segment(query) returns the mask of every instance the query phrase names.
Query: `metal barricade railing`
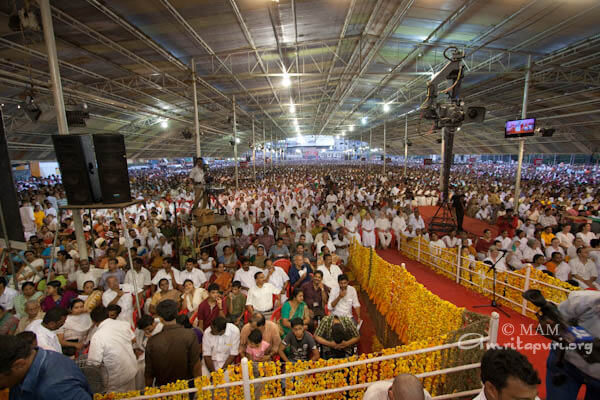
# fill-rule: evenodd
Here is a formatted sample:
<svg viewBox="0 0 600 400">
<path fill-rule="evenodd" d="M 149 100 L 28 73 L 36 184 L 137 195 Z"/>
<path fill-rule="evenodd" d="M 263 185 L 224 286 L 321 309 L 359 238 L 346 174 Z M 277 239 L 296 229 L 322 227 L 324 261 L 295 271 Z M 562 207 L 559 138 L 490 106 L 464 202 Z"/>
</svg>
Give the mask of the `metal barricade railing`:
<svg viewBox="0 0 600 400">
<path fill-rule="evenodd" d="M 275 380 L 285 381 L 286 379 L 295 378 L 364 365 L 386 361 L 444 350 L 456 348 L 462 349 L 485 345 L 492 346 L 497 344 L 499 321 L 499 313 L 493 312 L 491 317 L 487 336 L 466 340 L 460 340 L 456 342 L 415 350 L 365 359 L 301 371 L 250 379 L 249 364 L 247 357 L 241 360 L 242 380 L 218 385 L 205 386 L 200 391 L 208 391 L 232 388 L 240 385 L 243 389 L 244 400 L 252 400 L 252 394 L 251 386 Z M 260 397 L 264 399 L 277 400 L 307 398 L 354 390 L 364 389 L 376 381 L 343 386 L 323 390 L 276 397 Z M 481 363 L 463 365 L 414 375 L 419 378 L 425 378 L 479 368 Z M 182 390 L 133 397 L 129 400 L 140 400 L 162 398 L 199 392 L 196 387 Z M 441 400 L 473 395 L 478 393 L 480 388 L 459 393 L 444 394 L 432 398 Z"/>
</svg>

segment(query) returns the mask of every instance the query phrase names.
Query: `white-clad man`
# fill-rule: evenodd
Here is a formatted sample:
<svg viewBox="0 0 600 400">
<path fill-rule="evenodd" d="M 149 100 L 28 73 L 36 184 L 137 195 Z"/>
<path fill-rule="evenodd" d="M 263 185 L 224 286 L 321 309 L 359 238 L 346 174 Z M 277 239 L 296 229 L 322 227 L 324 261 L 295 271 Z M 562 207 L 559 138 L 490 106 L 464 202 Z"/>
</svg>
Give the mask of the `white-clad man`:
<svg viewBox="0 0 600 400">
<path fill-rule="evenodd" d="M 136 376 L 138 372 L 138 362 L 133 349 L 133 343 L 135 335 L 130 324 L 124 321 L 109 319 L 106 309 L 102 307 L 98 307 L 91 311 L 91 318 L 97 328 L 91 339 L 88 356 L 88 362 L 102 364 L 107 371 L 108 379 L 108 383 L 107 392 L 126 392 L 136 389 Z"/>
<path fill-rule="evenodd" d="M 185 270 L 179 272 L 179 278 L 183 283 L 188 279 L 192 281 L 195 288 L 201 287 L 204 283 L 208 281 L 203 271 L 196 267 L 196 261 L 192 258 L 187 258 L 185 266 Z"/>
<path fill-rule="evenodd" d="M 143 261 L 139 258 L 135 258 L 133 261 L 133 268 L 128 271 L 125 276 L 124 280 L 124 284 L 130 285 L 134 290 L 137 289 L 137 293 L 141 293 L 150 288 L 152 283 L 150 271 L 143 267 Z"/>
<path fill-rule="evenodd" d="M 339 287 L 338 282 L 338 277 L 344 273 L 341 270 L 337 265 L 332 263 L 332 254 L 325 254 L 323 257 L 323 265 L 318 265 L 317 270 L 323 272 L 323 284 L 332 289 L 335 287 Z"/>
<path fill-rule="evenodd" d="M 247 259 L 245 259 L 242 264 L 242 268 L 237 270 L 234 276 L 233 281 L 240 281 L 242 288 L 242 292 L 247 293 L 250 288 L 256 285 L 255 276 L 256 272 L 263 272 L 258 267 L 250 265 L 250 261 Z"/>
<path fill-rule="evenodd" d="M 359 245 L 361 243 L 361 239 L 360 235 L 358 231 L 359 222 L 355 219 L 353 213 L 349 213 L 345 221 L 344 222 L 344 226 L 348 232 L 350 237 L 350 240 L 354 239 L 358 241 Z"/>
<path fill-rule="evenodd" d="M 285 271 L 280 267 L 274 266 L 272 259 L 266 259 L 265 262 L 265 266 L 264 270 L 265 276 L 266 281 L 275 287 L 279 291 L 281 299 L 281 305 L 287 300 L 286 291 L 287 285 L 289 281 L 289 277 Z"/>
<path fill-rule="evenodd" d="M 391 224 L 389 220 L 384 213 L 380 213 L 375 222 L 375 227 L 376 227 L 379 240 L 380 247 L 384 249 L 388 248 L 390 244 L 392 239 L 391 228 Z"/>
<path fill-rule="evenodd" d="M 37 319 L 32 322 L 26 327 L 25 331 L 29 331 L 35 333 L 37 340 L 37 344 L 40 348 L 57 352 L 62 354 L 62 348 L 56 333 L 57 330 L 63 326 L 67 316 L 67 310 L 58 307 L 55 307 L 47 312 L 42 319 Z"/>
<path fill-rule="evenodd" d="M 113 276 L 107 277 L 107 283 L 108 289 L 102 294 L 102 303 L 104 307 L 108 307 L 110 305 L 116 304 L 122 309 L 117 319 L 126 322 L 132 327 L 134 327 L 133 320 L 134 303 L 133 290 L 133 286 L 124 284 L 120 285 L 117 277 Z"/>
<path fill-rule="evenodd" d="M 217 316 L 209 327 L 204 332 L 202 343 L 203 362 L 203 375 L 207 375 L 220 369 L 226 370 L 227 366 L 233 364 L 239 353 L 240 341 L 240 329 L 233 324 L 227 323 L 225 317 Z"/>
<path fill-rule="evenodd" d="M 421 229 L 421 230 L 425 229 L 425 224 L 423 219 L 419 212 L 418 208 L 414 208 L 413 214 L 411 214 L 409 218 L 408 225 L 412 226 L 415 229 Z"/>
<path fill-rule="evenodd" d="M 556 238 L 558 238 L 560 242 L 560 246 L 565 250 L 572 246 L 574 241 L 575 237 L 570 231 L 571 231 L 571 225 L 566 224 L 562 226 L 562 228 L 560 232 L 556 233 Z"/>
<path fill-rule="evenodd" d="M 503 272 L 508 270 L 506 263 L 506 258 L 499 250 L 496 246 L 492 245 L 489 249 L 489 253 L 488 257 L 483 260 L 483 262 L 491 266 L 495 265 L 497 272 Z"/>
<path fill-rule="evenodd" d="M 84 286 L 85 282 L 91 281 L 94 283 L 94 287 L 97 287 L 101 276 L 103 274 L 104 270 L 97 268 L 91 268 L 89 260 L 85 259 L 80 259 L 79 264 L 79 269 L 74 272 L 71 280 L 75 281 L 77 285 L 77 290 L 83 291 Z"/>
<path fill-rule="evenodd" d="M 594 262 L 589 256 L 589 248 L 581 247 L 576 252 L 577 256 L 569 261 L 573 278 L 578 281 L 582 288 L 589 288 L 600 289 L 600 285 L 595 282 L 598 277 L 598 271 Z"/>
<path fill-rule="evenodd" d="M 155 276 L 152 280 L 152 285 L 156 287 L 162 278 L 169 280 L 169 290 L 176 288 L 184 283 L 183 282 L 180 277 L 180 271 L 174 268 L 173 267 L 173 262 L 172 258 L 168 257 L 163 260 L 162 269 L 157 272 Z"/>
<path fill-rule="evenodd" d="M 399 211 L 394 217 L 392 221 L 392 230 L 394 231 L 396 238 L 396 239 L 399 244 L 400 239 L 400 235 L 405 231 L 406 231 L 406 221 L 402 214 Z"/>
<path fill-rule="evenodd" d="M 329 297 L 328 305 L 331 315 L 353 318 L 352 310 L 355 310 L 357 317 L 357 323 L 359 326 L 362 322 L 360 314 L 360 304 L 357 293 L 355 288 L 349 285 L 349 280 L 347 275 L 343 274 L 338 277 L 338 285 L 332 288 Z"/>
<path fill-rule="evenodd" d="M 30 237 L 36 234 L 36 225 L 34 215 L 34 211 L 28 199 L 25 199 L 22 204 L 19 210 L 21 220 L 25 236 L 25 240 L 28 241 Z"/>
<path fill-rule="evenodd" d="M 271 284 L 266 281 L 264 273 L 260 271 L 255 274 L 255 286 L 248 289 L 246 304 L 249 313 L 260 312 L 267 318 L 269 318 L 273 310 L 279 306 L 280 302 L 279 296 L 281 291 Z"/>
</svg>

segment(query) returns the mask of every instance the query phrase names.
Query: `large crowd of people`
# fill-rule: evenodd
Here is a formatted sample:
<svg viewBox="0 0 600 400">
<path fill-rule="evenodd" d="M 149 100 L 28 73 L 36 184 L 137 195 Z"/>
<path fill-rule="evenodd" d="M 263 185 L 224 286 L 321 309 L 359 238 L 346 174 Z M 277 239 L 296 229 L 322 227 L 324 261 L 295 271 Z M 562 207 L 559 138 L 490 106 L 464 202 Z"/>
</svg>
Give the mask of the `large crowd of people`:
<svg viewBox="0 0 600 400">
<path fill-rule="evenodd" d="M 44 354 L 58 353 L 104 364 L 109 375 L 107 391 L 125 391 L 191 378 L 223 368 L 245 357 L 256 362 L 278 359 L 287 362 L 325 358 L 345 358 L 357 353 L 362 321 L 360 298 L 346 273 L 350 243 L 355 239 L 367 247 L 393 248 L 401 236 L 428 238 L 432 251 L 459 246 L 463 258 L 497 264 L 498 269 L 519 269 L 529 265 L 584 288 L 599 288 L 600 244 L 594 219 L 600 212 L 599 170 L 584 166 L 561 166 L 524 169 L 518 207 L 514 197 L 514 166 L 497 163 L 453 167 L 450 205 L 458 222 L 457 230 L 443 236 L 430 232 L 418 207 L 440 204 L 436 167 L 410 166 L 405 175 L 402 166 L 389 166 L 383 175 L 381 165 L 347 164 L 281 165 L 264 169 L 241 168 L 237 192 L 231 169 L 212 169 L 203 174 L 165 169 L 139 169 L 130 171 L 132 197 L 141 201 L 120 213 L 110 209 L 85 211 L 81 216 L 88 257 L 80 257 L 71 211 L 60 209 L 66 198 L 58 176 L 18 181 L 21 217 L 28 249 L 4 257 L 0 282 L 0 335 L 16 335 Z M 208 205 L 228 215 L 230 224 L 198 226 L 192 215 L 199 184 L 210 196 Z M 480 238 L 473 234 L 464 216 L 474 217 L 491 225 Z M 205 182 L 209 173 L 212 183 Z"/>
</svg>

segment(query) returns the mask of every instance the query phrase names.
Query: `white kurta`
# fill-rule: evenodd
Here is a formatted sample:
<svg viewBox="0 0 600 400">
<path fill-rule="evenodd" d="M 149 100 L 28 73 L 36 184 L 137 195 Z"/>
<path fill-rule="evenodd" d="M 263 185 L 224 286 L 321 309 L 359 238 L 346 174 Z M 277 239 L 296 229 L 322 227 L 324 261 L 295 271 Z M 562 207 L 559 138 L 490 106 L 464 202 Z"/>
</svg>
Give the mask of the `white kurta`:
<svg viewBox="0 0 600 400">
<path fill-rule="evenodd" d="M 375 222 L 371 219 L 367 220 L 366 218 L 362 223 L 362 239 L 364 247 L 375 247 L 376 243 L 376 239 L 374 230 L 375 228 Z"/>
</svg>

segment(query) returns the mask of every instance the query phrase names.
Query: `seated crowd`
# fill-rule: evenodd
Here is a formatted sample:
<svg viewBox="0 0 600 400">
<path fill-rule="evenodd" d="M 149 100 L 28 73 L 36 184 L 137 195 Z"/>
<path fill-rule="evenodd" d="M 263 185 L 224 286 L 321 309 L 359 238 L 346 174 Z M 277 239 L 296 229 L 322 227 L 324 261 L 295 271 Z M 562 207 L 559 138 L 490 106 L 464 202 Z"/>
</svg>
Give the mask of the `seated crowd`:
<svg viewBox="0 0 600 400">
<path fill-rule="evenodd" d="M 481 175 L 481 170 L 467 171 L 455 196 L 464 195 L 466 216 L 477 208 L 477 218 L 496 224 L 501 235 L 494 237 L 489 229 L 478 239 L 462 230 L 443 237 L 428 233 L 418 206 L 437 204 L 438 193 L 431 182 L 435 170 L 412 168 L 407 179 L 398 168 L 383 176 L 375 168 L 299 166 L 285 168 L 256 185 L 251 181 L 236 193 L 227 171 L 213 172 L 228 190 L 211 201 L 213 207 L 225 210 L 232 225 L 195 227 L 189 217 L 194 197 L 185 174 L 133 172 L 132 177 L 133 194 L 146 202 L 126 208 L 123 219 L 111 209 L 82 214 L 88 257 L 80 257 L 71 212 L 60 212 L 58 204 L 65 196 L 57 178 L 20 183 L 22 206 L 20 210 L 29 249 L 11 256 L 0 278 L 0 334 L 19 335 L 43 349 L 59 352 L 74 358 L 85 355 L 90 362 L 103 362 L 109 375 L 110 391 L 124 391 L 191 378 L 237 363 L 243 356 L 254 361 L 280 360 L 287 362 L 325 358 L 345 358 L 357 353 L 362 321 L 359 296 L 345 271 L 351 241 L 356 240 L 368 247 L 388 248 L 397 245 L 401 237 L 426 237 L 433 254 L 443 248 L 460 247 L 464 260 L 495 263 L 506 250 L 498 269 L 519 269 L 529 265 L 584 287 L 598 287 L 600 260 L 599 239 L 585 218 L 598 214 L 599 195 L 581 184 L 574 192 L 537 187 L 535 171 L 525 185 L 524 196 L 515 215 L 508 178 L 494 170 Z M 561 177 L 537 177 L 563 182 Z"/>
</svg>

